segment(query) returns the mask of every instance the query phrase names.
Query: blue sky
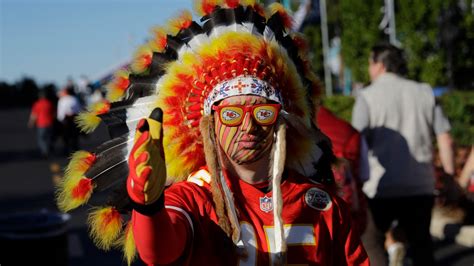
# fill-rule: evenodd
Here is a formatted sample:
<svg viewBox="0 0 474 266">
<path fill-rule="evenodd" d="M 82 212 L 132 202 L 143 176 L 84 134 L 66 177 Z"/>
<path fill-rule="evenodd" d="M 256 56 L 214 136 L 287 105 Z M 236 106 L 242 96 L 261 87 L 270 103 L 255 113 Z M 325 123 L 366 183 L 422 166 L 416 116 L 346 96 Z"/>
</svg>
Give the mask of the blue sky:
<svg viewBox="0 0 474 266">
<path fill-rule="evenodd" d="M 69 76 L 76 80 L 83 74 L 92 80 L 99 77 L 107 71 L 131 58 L 134 51 L 150 35 L 149 30 L 156 25 L 162 25 L 181 10 L 186 8 L 191 9 L 193 0 L 0 0 L 0 79 L 9 82 L 14 82 L 25 76 L 33 77 L 41 84 L 48 82 L 53 82 L 60 86 L 64 84 Z"/>
</svg>

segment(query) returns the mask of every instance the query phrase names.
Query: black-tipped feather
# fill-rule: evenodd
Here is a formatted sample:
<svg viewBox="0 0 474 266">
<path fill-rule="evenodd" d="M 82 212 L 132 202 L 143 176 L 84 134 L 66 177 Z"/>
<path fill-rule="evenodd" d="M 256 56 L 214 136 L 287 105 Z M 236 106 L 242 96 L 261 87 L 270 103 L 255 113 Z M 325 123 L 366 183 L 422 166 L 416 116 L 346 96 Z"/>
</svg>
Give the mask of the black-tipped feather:
<svg viewBox="0 0 474 266">
<path fill-rule="evenodd" d="M 107 200 L 107 205 L 115 207 L 117 211 L 118 211 L 122 214 L 128 214 L 132 209 L 132 205 L 126 189 L 126 180 L 122 180 L 117 186 L 109 195 L 108 199 Z"/>
<path fill-rule="evenodd" d="M 109 112 L 98 116 L 100 117 L 107 127 L 111 138 L 115 138 L 123 135 L 128 133 L 130 130 L 134 130 L 137 122 L 142 118 L 149 116 L 148 109 L 151 113 L 151 107 L 155 101 L 155 95 L 150 96 L 128 99 L 123 101 L 117 102 L 112 103 Z"/>
<path fill-rule="evenodd" d="M 85 175 L 92 180 L 96 187 L 95 188 L 96 191 L 102 191 L 111 187 L 128 176 L 128 163 L 127 165 L 128 147 L 129 143 L 133 141 L 133 139 L 123 135 L 122 137 L 116 138 L 106 142 L 98 147 L 94 152 L 96 159 L 95 163 L 86 171 Z"/>
<path fill-rule="evenodd" d="M 186 43 L 187 43 L 195 36 L 204 33 L 204 32 L 200 25 L 193 21 L 189 27 L 185 29 L 180 31 L 176 37 L 182 40 Z"/>
<path fill-rule="evenodd" d="M 145 75 L 130 75 L 129 80 L 130 78 L 130 84 L 131 84 L 128 89 L 127 92 L 125 99 L 127 100 L 134 99 L 151 95 L 155 93 L 155 86 L 156 82 L 160 77 L 161 76 Z"/>
<path fill-rule="evenodd" d="M 177 37 L 169 35 L 167 35 L 167 45 L 166 52 L 169 53 L 173 53 L 177 55 L 180 49 L 184 44 L 183 40 Z"/>
<path fill-rule="evenodd" d="M 283 38 L 285 31 L 283 24 L 283 20 L 279 14 L 278 12 L 277 12 L 270 17 L 267 22 L 267 27 L 268 27 L 272 30 L 275 35 L 275 38 L 280 42 Z"/>
<path fill-rule="evenodd" d="M 243 22 L 253 23 L 255 28 L 257 29 L 260 34 L 263 34 L 265 27 L 265 18 L 259 14 L 251 7 L 247 7 L 243 15 Z"/>
<path fill-rule="evenodd" d="M 231 25 L 236 23 L 240 24 L 244 21 L 245 15 L 244 10 L 242 6 L 238 6 L 238 7 L 234 9 L 230 9 L 216 8 L 208 17 L 206 21 L 203 26 L 203 30 L 209 34 L 215 27 L 222 26 L 226 26 Z"/>
<path fill-rule="evenodd" d="M 165 70 L 166 64 L 173 60 L 174 60 L 173 55 L 172 53 L 166 53 L 166 50 L 165 53 L 153 53 L 152 60 L 150 67 L 150 72 L 148 75 L 155 78 L 160 77 L 165 73 Z"/>
<path fill-rule="evenodd" d="M 95 190 L 101 192 L 99 191 L 104 191 L 110 188 L 113 188 L 122 181 L 128 177 L 129 171 L 127 160 L 125 158 L 111 165 L 106 169 L 96 175 L 95 178 L 94 183 L 96 186 Z"/>
</svg>

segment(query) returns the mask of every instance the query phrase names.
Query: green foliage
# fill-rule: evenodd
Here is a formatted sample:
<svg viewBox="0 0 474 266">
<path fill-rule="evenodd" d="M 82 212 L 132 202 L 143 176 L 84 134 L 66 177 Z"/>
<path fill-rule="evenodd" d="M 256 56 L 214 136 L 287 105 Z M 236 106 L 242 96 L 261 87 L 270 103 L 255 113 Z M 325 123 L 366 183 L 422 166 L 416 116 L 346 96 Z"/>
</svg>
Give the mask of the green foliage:
<svg viewBox="0 0 474 266">
<path fill-rule="evenodd" d="M 308 43 L 309 53 L 309 57 L 313 70 L 319 78 L 324 76 L 324 67 L 322 41 L 321 25 L 319 23 L 305 26 L 302 32 L 305 36 Z M 340 23 L 339 19 L 340 15 L 340 4 L 337 2 L 340 0 L 333 0 L 328 4 L 327 9 L 327 16 L 328 30 L 329 40 L 333 36 L 340 35 Z M 323 78 L 320 82 L 325 86 Z M 296 3 L 297 1 L 292 2 Z"/>
<path fill-rule="evenodd" d="M 465 7 L 472 7 L 464 14 L 464 18 L 461 22 L 460 29 L 461 27 L 461 35 L 456 43 L 455 51 L 454 66 L 454 81 L 457 87 L 461 89 L 473 89 L 474 87 L 474 67 L 474 15 L 473 4 L 474 0 L 465 0 Z"/>
<path fill-rule="evenodd" d="M 309 58 L 311 62 L 311 65 L 316 74 L 320 77 L 324 77 L 324 66 L 323 62 L 322 43 L 321 30 L 320 25 L 312 25 L 304 28 L 303 33 L 308 43 L 308 47 L 310 52 L 309 54 Z"/>
<path fill-rule="evenodd" d="M 474 115 L 474 91 L 465 91 L 455 90 L 457 91 L 452 91 L 443 95 L 439 100 L 445 114 L 448 118 L 452 126 L 451 133 L 456 144 L 462 146 L 469 146 L 474 144 Z M 325 106 L 339 117 L 349 122 L 351 121 L 352 110 L 354 102 L 354 97 L 338 95 L 335 96 L 323 98 L 323 105 Z"/>
<path fill-rule="evenodd" d="M 429 83 L 433 86 L 448 85 L 463 89 L 474 89 L 474 48 L 474 14 L 472 8 L 472 0 L 459 1 L 453 0 L 405 0 L 395 2 L 396 25 L 397 37 L 406 53 L 409 73 L 409 78 Z M 382 40 L 388 41 L 388 36 L 378 29 L 378 25 L 382 19 L 383 15 L 380 11 L 383 5 L 383 1 L 370 0 L 366 1 L 350 0 L 340 0 L 341 12 L 342 40 L 342 52 L 345 64 L 352 69 L 354 80 L 365 83 L 369 81 L 367 70 L 367 60 L 372 46 Z M 449 9 L 458 12 L 450 19 L 451 27 L 441 23 L 442 14 Z M 455 32 L 459 33 L 452 43 L 451 49 L 447 48 L 441 37 Z"/>
<path fill-rule="evenodd" d="M 419 68 L 420 73 L 419 80 L 421 80 L 432 85 L 433 86 L 437 84 L 446 84 L 446 77 L 444 74 L 444 67 L 445 63 L 442 57 L 441 52 L 437 54 L 432 54 L 428 55 L 424 62 L 422 67 L 412 64 L 408 64 L 415 68 Z M 413 70 L 409 71 L 409 76 L 414 76 L 417 71 Z"/>
<path fill-rule="evenodd" d="M 384 1 L 374 0 L 368 0 L 364 1 L 356 0 L 340 0 L 341 10 L 342 42 L 342 53 L 345 65 L 352 69 L 353 76 L 353 80 L 359 81 L 365 83 L 369 81 L 367 69 L 368 65 L 368 59 L 371 47 L 379 41 L 382 34 L 378 27 L 382 17 L 381 8 Z"/>
<path fill-rule="evenodd" d="M 349 96 L 337 95 L 333 95 L 335 96 L 327 97 L 323 98 L 322 103 L 322 105 L 326 107 L 335 114 L 339 117 L 349 122 L 350 123 L 351 122 L 351 118 L 353 106 L 355 101 L 354 97 Z"/>
<path fill-rule="evenodd" d="M 438 38 L 440 34 L 438 22 L 441 10 L 445 8 L 449 5 L 449 1 L 441 0 L 430 0 L 429 4 L 424 0 L 411 0 L 407 1 L 397 1 L 398 7 L 396 12 L 397 36 L 402 45 L 407 55 L 409 78 L 429 83 L 433 86 L 440 85 L 444 85 L 447 83 L 445 72 L 446 59 L 443 50 L 438 45 Z"/>
<path fill-rule="evenodd" d="M 452 128 L 451 133 L 457 145 L 466 146 L 474 145 L 474 91 L 453 91 L 441 96 L 440 101 L 444 112 L 450 121 Z"/>
</svg>

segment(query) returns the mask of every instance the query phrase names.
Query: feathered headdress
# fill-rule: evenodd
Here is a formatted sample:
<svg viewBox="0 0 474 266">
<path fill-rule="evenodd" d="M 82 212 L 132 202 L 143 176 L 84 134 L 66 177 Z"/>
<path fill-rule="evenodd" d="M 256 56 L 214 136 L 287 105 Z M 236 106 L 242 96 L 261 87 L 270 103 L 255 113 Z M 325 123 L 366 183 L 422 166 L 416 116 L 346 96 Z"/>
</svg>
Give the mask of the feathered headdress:
<svg viewBox="0 0 474 266">
<path fill-rule="evenodd" d="M 310 68 L 304 47 L 304 42 L 300 36 L 287 32 L 291 25 L 291 18 L 280 4 L 274 4 L 266 11 L 252 0 L 204 0 L 195 2 L 195 8 L 202 17 L 199 22 L 193 21 L 190 12 L 185 12 L 170 21 L 168 27 L 157 27 L 152 29 L 153 37 L 146 45 L 139 48 L 129 69 L 120 69 L 108 85 L 108 98 L 106 102 L 90 107 L 87 112 L 79 116 L 79 122 L 85 132 L 92 132 L 102 120 L 107 126 L 112 139 L 91 152 L 80 151 L 74 155 L 67 169 L 65 178 L 58 191 L 59 207 L 66 212 L 86 203 L 93 193 L 99 191 L 124 191 L 124 183 L 128 173 L 127 158 L 133 142 L 136 125 L 141 118 L 147 117 L 154 108 L 159 107 L 164 111 L 163 130 L 163 144 L 166 156 L 167 178 L 168 184 L 186 179 L 190 174 L 207 165 L 211 174 L 211 185 L 220 227 L 237 243 L 240 236 L 237 216 L 233 203 L 232 194 L 221 173 L 215 154 L 215 137 L 211 122 L 210 107 L 213 103 L 230 95 L 251 94 L 263 96 L 281 103 L 283 107 L 282 120 L 277 127 L 276 140 L 273 153 L 272 180 L 276 237 L 281 254 L 286 250 L 281 219 L 281 196 L 279 192 L 281 175 L 285 166 L 309 177 L 315 173 L 315 164 L 319 158 L 320 152 L 313 137 L 311 92 L 319 91 L 319 84 Z M 126 224 L 127 213 L 131 210 L 130 206 L 119 193 L 113 193 L 103 208 L 93 210 L 90 219 L 92 237 L 100 248 L 108 249 L 120 240 L 129 262 L 133 256 L 133 235 Z"/>
</svg>

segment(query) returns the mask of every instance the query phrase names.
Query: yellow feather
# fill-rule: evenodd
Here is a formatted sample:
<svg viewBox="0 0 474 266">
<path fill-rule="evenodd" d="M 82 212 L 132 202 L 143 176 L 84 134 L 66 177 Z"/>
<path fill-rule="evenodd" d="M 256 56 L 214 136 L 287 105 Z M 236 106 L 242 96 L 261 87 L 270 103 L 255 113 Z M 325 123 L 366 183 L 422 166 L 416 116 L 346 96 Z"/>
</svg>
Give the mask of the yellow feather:
<svg viewBox="0 0 474 266">
<path fill-rule="evenodd" d="M 158 26 L 152 28 L 151 31 L 154 38 L 150 41 L 149 42 L 149 47 L 155 52 L 163 52 L 166 46 L 167 34 L 167 30 L 163 27 Z"/>
<path fill-rule="evenodd" d="M 112 246 L 120 234 L 122 230 L 122 219 L 118 211 L 112 207 L 103 207 L 101 208 L 94 208 L 90 213 L 88 219 L 90 236 L 96 245 L 98 247 L 104 250 L 109 250 Z"/>
<path fill-rule="evenodd" d="M 80 206 L 86 202 L 87 202 L 91 195 L 91 193 L 89 193 L 83 198 L 75 198 L 72 196 L 72 192 L 74 188 L 78 185 L 81 180 L 81 179 L 76 180 L 70 179 L 66 181 L 61 185 L 62 187 L 56 193 L 56 199 L 58 207 L 62 212 L 67 212 Z"/>
<path fill-rule="evenodd" d="M 110 107 L 108 102 L 98 102 L 93 104 L 88 107 L 88 111 L 82 112 L 76 117 L 75 121 L 79 126 L 83 132 L 88 133 L 90 133 L 96 129 L 99 124 L 100 124 L 101 120 L 98 116 L 100 114 L 107 113 Z"/>
<path fill-rule="evenodd" d="M 107 99 L 111 102 L 115 102 L 120 100 L 123 96 L 124 95 L 129 84 L 128 80 L 129 78 L 130 72 L 122 69 L 120 69 L 114 74 L 114 78 L 105 86 L 107 90 Z"/>
<path fill-rule="evenodd" d="M 123 90 L 115 89 L 109 89 L 107 92 L 106 98 L 111 102 L 116 102 L 121 100 L 124 95 L 124 91 Z"/>
<path fill-rule="evenodd" d="M 183 10 L 179 15 L 174 18 L 173 18 L 168 21 L 167 28 L 170 34 L 174 36 L 175 35 L 188 23 L 192 22 L 192 16 L 191 12 L 187 10 Z"/>
<path fill-rule="evenodd" d="M 208 14 L 209 13 L 209 9 L 208 8 L 216 6 L 220 4 L 222 2 L 219 0 L 193 0 L 193 6 L 195 11 L 199 16 L 203 16 Z"/>
<path fill-rule="evenodd" d="M 267 19 L 271 17 L 273 14 L 278 13 L 279 13 L 283 21 L 282 22 L 286 28 L 291 28 L 292 22 L 293 22 L 292 18 L 288 13 L 284 6 L 282 4 L 275 2 L 274 2 L 267 7 L 266 14 Z"/>
<path fill-rule="evenodd" d="M 127 262 L 127 265 L 131 266 L 131 264 L 135 259 L 137 254 L 136 247 L 136 246 L 133 233 L 132 222 L 130 221 L 127 225 L 120 237 L 114 244 L 114 245 L 122 250 L 124 257 L 124 258 Z"/>
<path fill-rule="evenodd" d="M 90 194 L 82 199 L 72 198 L 72 191 L 76 188 L 83 177 L 84 173 L 88 170 L 92 162 L 89 158 L 91 158 L 92 154 L 86 151 L 76 151 L 72 156 L 71 160 L 66 168 L 64 177 L 59 184 L 56 193 L 56 199 L 58 207 L 61 211 L 66 212 L 76 208 L 81 205 L 85 203 L 89 198 Z"/>
<path fill-rule="evenodd" d="M 254 6 L 256 4 L 256 0 L 241 0 L 240 2 L 242 6 Z"/>
<path fill-rule="evenodd" d="M 286 10 L 284 6 L 281 3 L 275 2 L 271 4 L 267 7 L 267 9 L 270 14 L 271 15 L 278 12 L 286 12 Z"/>
<path fill-rule="evenodd" d="M 142 72 L 146 71 L 151 62 L 152 56 L 152 52 L 151 48 L 147 45 L 142 45 L 142 46 L 138 48 L 134 55 L 134 58 L 132 62 L 131 67 L 132 71 L 137 74 L 144 73 Z"/>
<path fill-rule="evenodd" d="M 75 121 L 78 125 L 82 132 L 89 133 L 93 132 L 98 126 L 100 124 L 101 120 L 94 112 L 88 111 L 82 111 L 75 119 Z"/>
</svg>

